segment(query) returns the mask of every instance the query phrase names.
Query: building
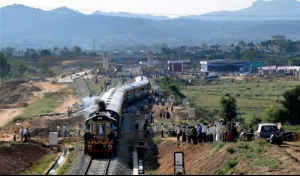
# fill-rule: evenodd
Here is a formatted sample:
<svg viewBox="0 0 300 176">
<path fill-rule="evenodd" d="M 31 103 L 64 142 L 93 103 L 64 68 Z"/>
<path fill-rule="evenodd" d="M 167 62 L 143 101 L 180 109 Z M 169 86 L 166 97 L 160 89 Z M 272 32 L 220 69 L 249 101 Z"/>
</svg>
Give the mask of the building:
<svg viewBox="0 0 300 176">
<path fill-rule="evenodd" d="M 202 72 L 232 72 L 236 71 L 247 72 L 251 70 L 252 69 L 252 65 L 251 61 L 245 61 L 227 60 L 212 60 L 210 61 L 200 61 L 201 69 Z"/>
<path fill-rule="evenodd" d="M 285 36 L 281 35 L 275 35 L 277 36 L 272 36 L 272 40 L 276 43 L 280 43 L 285 41 Z"/>
<path fill-rule="evenodd" d="M 262 61 L 252 61 L 252 70 L 256 70 L 260 68 L 265 66 L 265 63 Z"/>
<path fill-rule="evenodd" d="M 173 72 L 173 73 L 176 72 L 180 72 L 180 73 L 184 72 L 188 72 L 190 68 L 190 60 L 174 60 L 176 61 L 171 60 L 173 61 L 168 61 L 168 71 Z"/>
</svg>

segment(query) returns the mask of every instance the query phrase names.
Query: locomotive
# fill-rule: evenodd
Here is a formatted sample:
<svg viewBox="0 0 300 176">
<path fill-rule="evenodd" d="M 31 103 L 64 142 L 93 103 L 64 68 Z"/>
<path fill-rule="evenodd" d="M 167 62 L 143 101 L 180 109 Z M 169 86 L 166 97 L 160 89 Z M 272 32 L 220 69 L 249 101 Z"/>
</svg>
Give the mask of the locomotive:
<svg viewBox="0 0 300 176">
<path fill-rule="evenodd" d="M 122 119 L 122 112 L 124 111 L 124 107 L 129 105 L 147 96 L 149 91 L 151 87 L 150 82 L 147 77 L 141 76 L 135 77 L 135 82 L 133 83 L 118 87 L 112 88 L 105 92 L 101 98 L 96 100 L 96 104 L 98 105 L 97 110 L 91 112 L 85 122 L 85 135 L 84 133 L 85 147 L 84 152 L 89 155 L 106 154 L 114 154 L 116 157 L 116 150 L 117 146 L 116 140 L 119 136 Z"/>
</svg>

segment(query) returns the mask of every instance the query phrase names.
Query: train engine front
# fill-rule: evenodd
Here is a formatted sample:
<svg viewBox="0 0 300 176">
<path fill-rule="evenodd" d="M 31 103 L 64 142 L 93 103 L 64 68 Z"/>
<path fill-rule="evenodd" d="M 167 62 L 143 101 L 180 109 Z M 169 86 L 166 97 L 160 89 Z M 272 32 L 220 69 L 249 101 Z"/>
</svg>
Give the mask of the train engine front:
<svg viewBox="0 0 300 176">
<path fill-rule="evenodd" d="M 85 143 L 85 154 L 91 155 L 108 154 L 112 154 L 116 155 L 116 138 L 118 130 L 118 125 L 116 119 L 112 117 L 112 113 L 109 111 L 95 111 L 89 115 L 91 116 L 87 120 L 86 118 L 85 127 L 85 133 L 84 137 Z"/>
</svg>

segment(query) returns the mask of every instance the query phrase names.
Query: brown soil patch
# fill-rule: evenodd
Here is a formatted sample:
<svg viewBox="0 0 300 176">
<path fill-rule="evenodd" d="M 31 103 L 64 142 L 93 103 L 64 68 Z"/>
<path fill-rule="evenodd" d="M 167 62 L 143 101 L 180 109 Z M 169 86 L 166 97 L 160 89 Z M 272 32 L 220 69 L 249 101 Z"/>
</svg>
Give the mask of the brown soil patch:
<svg viewBox="0 0 300 176">
<path fill-rule="evenodd" d="M 27 81 L 23 81 L 19 80 L 21 81 L 14 81 L 6 82 L 1 86 L 0 93 L 0 104 L 13 104 L 19 102 L 17 101 L 21 101 L 25 102 L 29 100 L 33 94 L 32 92 L 42 91 L 41 90 L 41 89 L 32 84 L 29 84 L 25 82 Z"/>
<path fill-rule="evenodd" d="M 3 84 L 0 90 L 0 107 L 1 111 L 0 112 L 0 127 L 12 119 L 16 116 L 22 113 L 24 109 L 31 103 L 35 101 L 36 99 L 41 98 L 46 94 L 44 93 L 52 92 L 56 92 L 61 89 L 65 88 L 69 85 L 65 84 L 52 84 L 48 82 L 26 83 L 25 81 L 11 81 Z M 74 102 L 81 102 L 78 98 L 70 96 L 70 97 L 63 99 L 61 106 L 56 109 L 55 108 L 55 112 L 62 113 L 66 113 L 68 107 L 71 107 Z"/>
<path fill-rule="evenodd" d="M 22 143 L 13 143 L 1 142 L 0 145 L 0 158 L 1 164 L 0 171 L 0 175 L 15 175 L 19 174 L 31 166 L 36 163 L 46 154 L 50 152 L 50 151 L 45 148 L 35 145 L 31 143 L 24 144 Z"/>
<path fill-rule="evenodd" d="M 5 109 L 10 108 L 10 106 L 4 105 L 0 105 L 0 109 Z"/>
<path fill-rule="evenodd" d="M 28 106 L 28 103 L 19 103 L 14 107 L 20 108 L 24 108 Z"/>
<path fill-rule="evenodd" d="M 272 163 L 272 159 L 281 164 L 274 167 L 270 166 L 263 162 L 260 164 L 258 160 L 254 161 L 250 159 L 236 158 L 237 155 L 231 154 L 225 150 L 229 147 L 235 148 L 238 146 L 234 143 L 225 143 L 224 146 L 215 153 L 211 151 L 212 145 L 206 143 L 202 145 L 198 144 L 196 145 L 184 142 L 177 143 L 175 136 L 166 138 L 160 139 L 156 142 L 157 147 L 150 150 L 146 156 L 146 161 L 153 161 L 153 158 L 157 158 L 158 162 L 158 168 L 156 171 L 157 175 L 174 175 L 174 152 L 183 152 L 184 154 L 185 170 L 187 175 L 215 175 L 218 171 L 223 169 L 227 161 L 235 159 L 239 162 L 237 164 L 232 170 L 234 175 L 274 175 L 293 175 L 300 172 L 299 164 L 300 154 L 299 150 L 300 144 L 293 142 L 286 142 L 280 147 L 275 146 L 277 145 L 265 146 L 265 152 L 261 156 L 261 160 Z M 225 175 L 231 174 L 229 170 Z M 145 162 L 150 166 L 151 162 Z"/>
</svg>

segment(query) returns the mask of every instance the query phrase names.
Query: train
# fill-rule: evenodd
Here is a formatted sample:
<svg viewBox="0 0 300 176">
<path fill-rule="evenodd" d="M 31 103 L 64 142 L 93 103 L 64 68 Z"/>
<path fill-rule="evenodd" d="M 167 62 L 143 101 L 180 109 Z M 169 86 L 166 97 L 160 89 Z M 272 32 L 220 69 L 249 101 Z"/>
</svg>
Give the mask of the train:
<svg viewBox="0 0 300 176">
<path fill-rule="evenodd" d="M 117 155 L 117 143 L 116 141 L 119 136 L 121 123 L 123 118 L 122 114 L 126 107 L 142 99 L 147 97 L 151 86 L 150 82 L 148 78 L 144 76 L 135 77 L 135 82 L 133 83 L 118 87 L 112 88 L 107 91 L 103 95 L 100 99 L 96 99 L 97 108 L 89 114 L 89 117 L 85 121 L 85 126 L 84 141 L 85 145 L 84 149 L 84 153 L 91 156 L 95 155 L 104 154 Z"/>
</svg>

